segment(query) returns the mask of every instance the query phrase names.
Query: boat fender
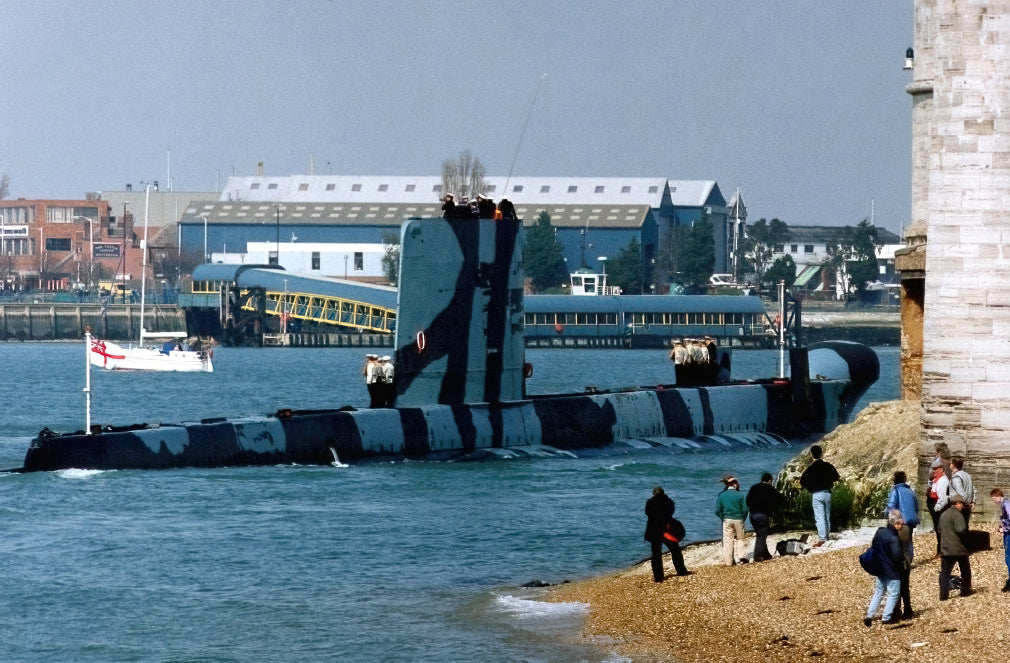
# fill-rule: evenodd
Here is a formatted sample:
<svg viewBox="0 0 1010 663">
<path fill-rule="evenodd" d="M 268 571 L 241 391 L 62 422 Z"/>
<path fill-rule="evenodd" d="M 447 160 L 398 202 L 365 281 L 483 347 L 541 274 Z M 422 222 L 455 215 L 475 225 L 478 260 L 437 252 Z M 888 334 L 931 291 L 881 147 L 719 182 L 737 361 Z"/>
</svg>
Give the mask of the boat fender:
<svg viewBox="0 0 1010 663">
<path fill-rule="evenodd" d="M 532 363 L 526 362 L 523 368 L 523 374 L 525 379 L 528 379 L 532 377 L 534 371 Z"/>
<path fill-rule="evenodd" d="M 418 331 L 416 337 L 416 343 L 418 351 L 421 352 L 425 349 L 426 339 L 424 331 Z"/>
</svg>

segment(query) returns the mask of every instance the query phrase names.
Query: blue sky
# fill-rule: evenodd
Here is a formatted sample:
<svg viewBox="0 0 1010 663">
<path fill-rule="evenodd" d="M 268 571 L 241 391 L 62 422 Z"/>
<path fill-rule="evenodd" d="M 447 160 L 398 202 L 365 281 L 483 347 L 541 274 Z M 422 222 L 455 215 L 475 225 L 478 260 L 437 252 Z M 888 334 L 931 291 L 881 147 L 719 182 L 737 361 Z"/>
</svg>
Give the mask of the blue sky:
<svg viewBox="0 0 1010 663">
<path fill-rule="evenodd" d="M 728 198 L 739 185 L 752 219 L 777 217 L 791 224 L 854 225 L 874 211 L 876 224 L 896 232 L 908 221 L 910 202 L 910 73 L 902 70 L 904 51 L 912 42 L 912 0 L 859 0 L 844 3 L 774 0 L 759 3 L 711 0 L 519 2 L 288 0 L 136 2 L 0 0 L 0 171 L 11 177 L 10 197 L 69 198 L 167 177 L 169 152 L 175 190 L 213 191 L 231 174 L 252 175 L 262 160 L 267 175 L 307 174 L 313 160 L 316 174 L 437 175 L 443 160 L 469 148 L 493 174 L 507 174 L 541 74 L 545 74 L 516 163 L 516 175 L 641 176 L 716 180 Z"/>
</svg>

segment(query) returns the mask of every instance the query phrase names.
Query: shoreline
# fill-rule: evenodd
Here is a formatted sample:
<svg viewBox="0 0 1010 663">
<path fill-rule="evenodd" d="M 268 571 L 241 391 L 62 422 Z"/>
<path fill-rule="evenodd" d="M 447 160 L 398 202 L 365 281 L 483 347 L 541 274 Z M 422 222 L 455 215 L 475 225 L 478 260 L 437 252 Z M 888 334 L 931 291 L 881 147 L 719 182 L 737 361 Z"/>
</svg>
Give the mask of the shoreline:
<svg viewBox="0 0 1010 663">
<path fill-rule="evenodd" d="M 683 578 L 673 575 L 668 552 L 664 557 L 667 579 L 661 583 L 653 582 L 648 559 L 625 570 L 549 588 L 545 601 L 577 602 L 589 605 L 581 635 L 587 641 L 607 641 L 617 653 L 634 661 L 674 660 L 679 662 L 790 661 L 811 657 L 826 661 L 927 661 L 966 657 L 974 663 L 1005 660 L 1010 647 L 1010 595 L 1001 592 L 1007 573 L 1003 558 L 1002 539 L 992 523 L 972 523 L 974 529 L 988 530 L 994 548 L 971 555 L 974 595 L 965 598 L 953 593 L 947 602 L 938 601 L 939 557 L 935 557 L 935 538 L 932 531 L 914 534 L 916 556 L 911 575 L 911 597 L 916 616 L 892 626 L 881 624 L 878 616 L 869 628 L 862 623 L 873 588 L 873 577 L 862 570 L 856 557 L 868 546 L 876 525 L 833 534 L 828 544 L 798 556 L 775 557 L 769 561 L 725 567 L 719 564 L 720 543 L 700 543 L 684 547 L 685 562 L 692 575 Z M 774 541 L 809 532 L 771 534 L 768 547 L 774 550 Z M 748 532 L 746 551 L 753 550 L 753 534 Z"/>
</svg>

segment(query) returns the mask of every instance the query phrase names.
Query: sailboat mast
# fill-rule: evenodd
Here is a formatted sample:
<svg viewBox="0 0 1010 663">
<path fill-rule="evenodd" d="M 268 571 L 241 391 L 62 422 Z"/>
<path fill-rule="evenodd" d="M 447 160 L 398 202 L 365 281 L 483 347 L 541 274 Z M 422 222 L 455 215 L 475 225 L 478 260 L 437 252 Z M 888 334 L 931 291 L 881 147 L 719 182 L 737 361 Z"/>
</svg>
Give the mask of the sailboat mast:
<svg viewBox="0 0 1010 663">
<path fill-rule="evenodd" d="M 151 185 L 147 184 L 145 188 L 144 232 L 142 243 L 142 263 L 140 313 L 140 324 L 139 341 L 138 345 L 142 347 L 144 340 L 144 320 L 145 316 L 146 282 L 147 248 L 149 206 L 149 197 Z"/>
</svg>

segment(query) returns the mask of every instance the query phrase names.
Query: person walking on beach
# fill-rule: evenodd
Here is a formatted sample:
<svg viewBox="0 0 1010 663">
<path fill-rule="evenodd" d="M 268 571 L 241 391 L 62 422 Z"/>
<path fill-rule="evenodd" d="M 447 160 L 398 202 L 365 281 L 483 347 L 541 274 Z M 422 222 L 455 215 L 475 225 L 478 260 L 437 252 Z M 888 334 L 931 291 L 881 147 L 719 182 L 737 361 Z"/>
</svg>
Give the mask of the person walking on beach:
<svg viewBox="0 0 1010 663">
<path fill-rule="evenodd" d="M 939 526 L 939 519 L 941 514 L 949 505 L 949 480 L 945 474 L 943 464 L 939 456 L 931 463 L 929 489 L 927 494 L 926 505 L 932 519 L 937 543 L 937 555 L 940 555 L 941 541 L 941 532 Z"/>
<path fill-rule="evenodd" d="M 1003 491 L 999 487 L 991 489 L 990 497 L 999 510 L 999 530 L 1002 534 L 1004 549 L 1004 561 L 1007 568 L 1008 577 L 1004 586 L 1001 591 L 1005 593 L 1010 592 L 1010 499 L 1004 497 Z"/>
<path fill-rule="evenodd" d="M 898 605 L 901 580 L 901 570 L 906 563 L 900 540 L 899 531 L 905 527 L 900 511 L 891 509 L 888 514 L 888 525 L 877 529 L 871 543 L 876 566 L 873 570 L 875 581 L 874 591 L 867 609 L 864 625 L 870 627 L 886 591 L 886 598 L 882 616 L 882 624 L 895 624 L 900 620 L 896 610 Z"/>
<path fill-rule="evenodd" d="M 732 474 L 728 474 L 723 477 L 724 489 L 717 498 L 715 513 L 722 520 L 722 556 L 724 565 L 731 566 L 735 564 L 736 556 L 736 542 L 743 542 L 745 534 L 744 527 L 744 519 L 749 515 L 745 497 L 740 493 L 738 480 Z"/>
<path fill-rule="evenodd" d="M 939 579 L 940 601 L 949 599 L 951 572 L 957 563 L 961 577 L 960 595 L 964 597 L 973 594 L 971 586 L 972 577 L 969 559 L 969 554 L 965 541 L 967 533 L 967 526 L 961 513 L 964 506 L 963 500 L 959 494 L 955 494 L 950 498 L 951 508 L 944 510 L 939 519 L 941 561 Z"/>
<path fill-rule="evenodd" d="M 901 514 L 904 525 L 898 532 L 906 562 L 901 568 L 899 606 L 902 618 L 910 618 L 914 616 L 914 612 L 911 606 L 910 595 L 910 571 L 914 556 L 913 536 L 915 527 L 919 524 L 919 503 L 915 494 L 907 484 L 905 472 L 898 471 L 893 474 L 893 486 L 888 496 L 885 514 L 895 510 Z"/>
<path fill-rule="evenodd" d="M 652 555 L 651 559 L 654 582 L 660 582 L 664 580 L 663 552 L 662 548 L 664 543 L 670 551 L 674 567 L 678 576 L 690 575 L 685 565 L 679 543 L 663 536 L 675 513 L 675 504 L 672 499 L 667 496 L 661 486 L 655 486 L 652 492 L 652 497 L 648 499 L 645 505 L 645 513 L 647 517 L 647 522 L 644 539 L 650 542 Z"/>
<path fill-rule="evenodd" d="M 955 493 L 961 495 L 964 506 L 962 511 L 966 524 L 969 524 L 971 513 L 974 506 L 974 496 L 975 492 L 970 475 L 963 469 L 964 465 L 964 460 L 961 456 L 956 456 L 951 459 L 950 464 L 952 472 L 950 479 L 949 491 L 951 495 Z"/>
<path fill-rule="evenodd" d="M 769 533 L 771 517 L 778 512 L 784 501 L 782 496 L 773 485 L 773 477 L 771 473 L 765 472 L 761 478 L 761 482 L 755 484 L 750 488 L 746 497 L 746 503 L 750 513 L 750 518 L 756 537 L 752 561 L 757 562 L 771 559 L 772 556 L 767 546 L 767 537 Z"/>
<path fill-rule="evenodd" d="M 813 546 L 818 548 L 827 541 L 831 523 L 831 490 L 833 485 L 840 477 L 835 467 L 829 462 L 822 460 L 822 448 L 818 445 L 813 445 L 809 450 L 814 460 L 806 469 L 801 476 L 800 481 L 801 486 L 811 493 L 814 517 L 819 539 Z"/>
</svg>

